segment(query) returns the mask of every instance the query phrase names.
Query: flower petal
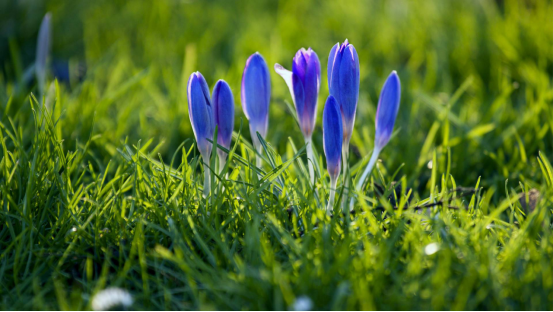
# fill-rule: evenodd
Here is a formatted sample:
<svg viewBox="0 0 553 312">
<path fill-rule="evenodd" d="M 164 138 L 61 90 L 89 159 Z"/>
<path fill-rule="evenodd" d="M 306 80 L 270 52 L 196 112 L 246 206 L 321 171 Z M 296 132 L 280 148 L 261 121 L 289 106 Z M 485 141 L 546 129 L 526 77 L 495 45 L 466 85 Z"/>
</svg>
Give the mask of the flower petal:
<svg viewBox="0 0 553 312">
<path fill-rule="evenodd" d="M 242 79 L 242 91 L 241 95 L 242 105 L 245 114 L 249 121 L 251 126 L 258 131 L 264 136 L 265 135 L 268 122 L 268 117 L 271 89 L 269 71 L 265 61 L 259 53 L 254 53 L 248 60 L 245 67 Z"/>
<path fill-rule="evenodd" d="M 342 140 L 343 134 L 343 130 L 342 119 L 337 102 L 333 96 L 329 96 L 326 102 L 323 113 L 323 146 L 327 163 L 327 169 L 331 177 L 335 178 L 339 175 L 341 163 Z"/>
<path fill-rule="evenodd" d="M 388 77 L 382 89 L 379 100 L 375 123 L 375 145 L 380 148 L 383 148 L 388 142 L 391 136 L 397 116 L 399 108 L 401 95 L 401 86 L 399 78 L 395 70 Z"/>
<path fill-rule="evenodd" d="M 204 85 L 207 86 L 204 78 L 199 72 L 195 72 L 189 78 L 187 91 L 189 112 L 189 116 L 196 139 L 199 150 L 203 157 L 208 157 L 211 153 L 211 143 L 206 139 L 211 139 L 213 135 L 214 127 L 213 113 L 210 104 L 209 93 L 206 95 L 204 91 Z"/>
<path fill-rule="evenodd" d="M 313 131 L 315 126 L 317 109 L 317 104 L 320 85 L 320 63 L 317 54 L 309 48 L 309 56 L 307 59 L 307 67 L 305 73 L 305 77 L 303 80 L 303 87 L 305 95 L 303 112 L 301 117 L 302 131 L 305 137 L 311 137 Z"/>
<path fill-rule="evenodd" d="M 218 131 L 217 142 L 228 149 L 230 146 L 234 124 L 234 100 L 232 92 L 229 85 L 223 80 L 219 80 L 216 84 L 213 90 L 212 100 L 213 104 L 214 118 L 215 122 L 218 127 Z"/>
<path fill-rule="evenodd" d="M 340 44 L 338 43 L 334 45 L 331 50 L 329 56 L 327 68 L 327 73 L 328 85 L 330 89 L 331 84 L 331 80 L 332 76 L 333 68 L 335 61 L 336 56 L 339 50 Z"/>
<path fill-rule="evenodd" d="M 294 91 L 292 77 L 293 73 L 290 71 L 286 69 L 281 65 L 277 63 L 274 65 L 274 69 L 277 74 L 278 74 L 283 78 L 287 85 L 292 95 L 292 98 L 294 98 Z"/>
</svg>

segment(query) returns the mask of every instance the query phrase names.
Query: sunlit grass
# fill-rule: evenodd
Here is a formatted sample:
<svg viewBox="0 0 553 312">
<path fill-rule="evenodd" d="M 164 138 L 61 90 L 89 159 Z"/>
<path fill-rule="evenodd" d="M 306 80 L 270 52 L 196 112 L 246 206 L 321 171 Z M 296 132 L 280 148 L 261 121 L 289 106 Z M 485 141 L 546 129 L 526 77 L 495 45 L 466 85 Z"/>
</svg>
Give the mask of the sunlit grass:
<svg viewBox="0 0 553 312">
<path fill-rule="evenodd" d="M 36 98 L 37 84 L 22 82 L 22 75 L 35 58 L 27 55 L 45 11 L 36 17 L 36 29 L 16 31 L 1 52 L 0 69 L 0 309 L 90 309 L 94 295 L 110 286 L 127 290 L 134 297 L 132 309 L 290 309 L 311 300 L 313 309 L 553 309 L 553 242 L 552 231 L 553 149 L 553 47 L 552 4 L 546 0 L 529 3 L 480 1 L 317 2 L 313 1 L 247 2 L 105 2 L 67 6 L 56 0 L 44 4 L 53 17 L 53 57 L 88 64 L 84 79 L 50 86 L 51 102 Z M 402 81 L 402 100 L 395 130 L 353 212 L 339 213 L 342 197 L 349 196 L 340 175 L 334 217 L 324 213 L 330 188 L 322 148 L 322 105 L 327 95 L 326 58 L 332 45 L 347 38 L 356 46 L 361 64 L 361 93 L 350 157 L 352 180 L 366 167 L 373 147 L 377 97 L 388 72 L 396 69 Z M 310 185 L 303 140 L 286 85 L 276 73 L 271 72 L 273 92 L 267 140 L 262 140 L 263 168 L 257 168 L 247 123 L 240 106 L 240 80 L 246 57 L 259 50 L 269 63 L 290 67 L 293 53 L 303 46 L 317 51 L 323 68 L 317 123 L 313 140 L 317 182 L 314 190 Z M 221 174 L 217 174 L 215 150 L 209 163 L 203 163 L 194 144 L 186 103 L 186 80 L 197 69 L 204 74 L 211 88 L 219 77 L 228 81 L 235 94 L 237 119 L 228 163 Z M 204 199 L 202 169 L 211 172 L 212 194 Z"/>
</svg>

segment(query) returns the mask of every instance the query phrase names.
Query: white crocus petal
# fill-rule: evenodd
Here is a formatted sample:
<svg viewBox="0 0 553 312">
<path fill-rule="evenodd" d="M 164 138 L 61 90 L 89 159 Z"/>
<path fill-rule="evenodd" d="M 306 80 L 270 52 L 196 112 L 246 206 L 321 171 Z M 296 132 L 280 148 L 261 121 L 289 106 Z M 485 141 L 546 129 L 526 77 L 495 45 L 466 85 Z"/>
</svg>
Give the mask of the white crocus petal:
<svg viewBox="0 0 553 312">
<path fill-rule="evenodd" d="M 280 64 L 276 63 L 274 67 L 276 73 L 280 75 L 285 81 L 289 88 L 292 98 L 294 105 L 296 105 L 295 100 L 293 82 L 293 73 L 282 66 Z"/>
</svg>

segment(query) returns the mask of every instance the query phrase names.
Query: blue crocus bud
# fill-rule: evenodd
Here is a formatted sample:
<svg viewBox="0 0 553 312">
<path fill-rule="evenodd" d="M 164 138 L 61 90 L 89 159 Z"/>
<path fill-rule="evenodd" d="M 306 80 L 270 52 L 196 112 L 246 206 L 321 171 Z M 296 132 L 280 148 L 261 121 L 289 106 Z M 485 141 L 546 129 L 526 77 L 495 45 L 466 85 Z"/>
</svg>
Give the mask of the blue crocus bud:
<svg viewBox="0 0 553 312">
<path fill-rule="evenodd" d="M 218 127 L 217 143 L 225 148 L 230 149 L 231 142 L 234 123 L 234 100 L 232 92 L 228 84 L 223 80 L 219 80 L 213 89 L 212 98 L 215 122 Z M 223 150 L 218 150 L 218 153 L 220 160 L 225 160 L 226 154 Z"/>
<path fill-rule="evenodd" d="M 292 72 L 285 69 L 280 64 L 275 64 L 275 70 L 286 82 L 290 90 L 295 105 L 300 126 L 305 139 L 308 140 L 311 138 L 316 122 L 317 102 L 320 84 L 320 63 L 317 55 L 310 47 L 307 51 L 303 48 L 298 51 L 293 59 Z"/>
<path fill-rule="evenodd" d="M 348 149 L 350 140 L 353 130 L 359 94 L 359 84 L 360 78 L 359 65 L 359 61 L 357 53 L 353 45 L 349 44 L 347 38 L 342 45 L 337 43 L 332 49 L 329 56 L 328 65 L 328 83 L 331 95 L 333 95 L 339 104 L 342 115 L 343 126 L 344 128 L 343 136 L 344 147 Z"/>
<path fill-rule="evenodd" d="M 49 58 L 49 54 L 51 45 L 51 13 L 47 13 L 44 17 L 41 23 L 37 40 L 36 56 L 35 65 L 35 70 L 39 91 L 41 96 L 44 95 L 46 82 L 47 70 L 47 63 Z"/>
<path fill-rule="evenodd" d="M 393 71 L 388 77 L 381 91 L 376 115 L 375 126 L 375 148 L 381 150 L 388 142 L 392 134 L 400 103 L 401 89 L 400 81 L 396 71 Z"/>
<path fill-rule="evenodd" d="M 196 139 L 199 150 L 205 162 L 209 162 L 209 158 L 211 154 L 212 146 L 208 139 L 212 140 L 215 125 L 208 86 L 203 76 L 199 72 L 195 72 L 189 77 L 187 92 L 188 100 L 189 116 Z"/>
<path fill-rule="evenodd" d="M 396 71 L 393 71 L 388 77 L 381 91 L 375 122 L 375 144 L 373 152 L 368 164 L 358 181 L 355 189 L 359 192 L 364 182 L 371 172 L 377 161 L 379 155 L 381 151 L 389 141 L 392 134 L 400 103 L 401 89 L 400 81 Z M 353 197 L 350 204 L 350 209 L 353 209 Z"/>
<path fill-rule="evenodd" d="M 341 167 L 341 156 L 343 136 L 343 132 L 342 117 L 340 112 L 338 103 L 332 95 L 330 95 L 326 102 L 323 113 L 323 146 L 327 164 L 327 168 L 330 178 L 330 195 L 327 207 L 327 212 L 330 213 L 334 204 L 335 192 L 337 181 Z"/>
<path fill-rule="evenodd" d="M 259 150 L 261 146 L 256 133 L 257 131 L 264 139 L 267 133 L 269 108 L 271 89 L 269 71 L 266 62 L 260 54 L 257 52 L 248 58 L 243 74 L 242 81 L 241 99 L 243 110 L 250 123 L 250 129 L 252 138 L 255 148 Z"/>
<path fill-rule="evenodd" d="M 331 179 L 336 179 L 340 172 L 343 130 L 342 119 L 338 104 L 334 97 L 332 95 L 327 98 L 323 113 L 323 145 L 327 163 L 327 169 Z"/>
</svg>

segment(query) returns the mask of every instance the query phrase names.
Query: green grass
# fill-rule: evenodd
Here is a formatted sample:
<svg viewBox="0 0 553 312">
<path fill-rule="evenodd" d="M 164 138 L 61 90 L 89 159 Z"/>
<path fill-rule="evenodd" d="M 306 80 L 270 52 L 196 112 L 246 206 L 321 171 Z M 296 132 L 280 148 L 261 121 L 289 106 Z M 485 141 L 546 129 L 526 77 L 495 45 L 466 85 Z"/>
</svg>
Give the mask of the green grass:
<svg viewBox="0 0 553 312">
<path fill-rule="evenodd" d="M 547 0 L 519 1 L 190 1 L 84 1 L 69 5 L 63 0 L 52 0 L 28 6 L 27 2 L 8 1 L 0 4 L 0 290 L 0 309 L 90 309 L 91 298 L 105 287 L 116 286 L 130 291 L 136 301 L 131 309 L 291 309 L 298 297 L 310 297 L 314 309 L 446 309 L 553 310 L 553 166 L 553 23 L 553 3 Z M 354 175 L 363 168 L 373 147 L 374 121 L 379 91 L 389 71 L 397 70 L 402 82 L 402 101 L 394 135 L 351 214 L 326 217 L 324 211 L 329 189 L 322 147 L 322 106 L 327 95 L 326 60 L 332 45 L 347 38 L 357 47 L 361 65 L 361 90 L 350 160 Z M 308 186 L 303 139 L 289 106 L 290 96 L 284 81 L 271 70 L 272 94 L 269 129 L 260 179 L 255 168 L 247 122 L 240 107 L 240 80 L 246 58 L 256 50 L 263 54 L 270 67 L 277 62 L 289 68 L 293 54 L 301 47 L 312 47 L 319 55 L 323 69 L 314 144 L 320 169 L 315 191 Z M 202 197 L 203 170 L 211 170 L 196 150 L 187 111 L 186 81 L 195 69 L 203 73 L 212 88 L 218 78 L 227 80 L 234 92 L 237 115 L 232 155 L 224 174 L 211 173 L 214 188 L 208 200 Z M 36 85 L 23 83 L 24 72 L 32 65 L 40 18 L 49 10 L 53 15 L 53 58 L 88 64 L 84 80 L 52 85 L 49 99 L 37 99 Z M 535 205 L 525 205 L 529 196 L 540 193 Z M 343 175 L 338 183 L 342 193 Z"/>
</svg>

